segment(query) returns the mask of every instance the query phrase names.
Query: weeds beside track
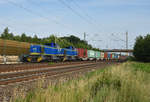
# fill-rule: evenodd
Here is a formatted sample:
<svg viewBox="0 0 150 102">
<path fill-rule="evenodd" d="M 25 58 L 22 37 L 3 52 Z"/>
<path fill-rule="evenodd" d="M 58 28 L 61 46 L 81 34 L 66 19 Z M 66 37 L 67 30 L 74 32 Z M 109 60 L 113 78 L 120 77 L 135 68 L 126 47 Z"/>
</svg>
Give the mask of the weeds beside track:
<svg viewBox="0 0 150 102">
<path fill-rule="evenodd" d="M 29 86 L 30 87 L 32 87 L 28 89 L 33 89 L 35 85 L 29 85 L 32 83 L 37 83 L 39 79 L 40 80 L 50 80 L 54 78 L 54 82 L 55 81 L 61 78 L 66 77 L 68 79 L 73 78 L 74 74 L 75 76 L 78 75 L 85 75 L 82 73 L 85 73 L 89 71 L 97 69 L 107 67 L 105 66 L 109 66 L 113 64 L 119 64 L 116 62 L 111 62 L 107 63 L 101 62 L 99 62 L 95 63 L 81 65 L 83 64 L 80 65 L 77 65 L 73 67 L 73 65 L 67 68 L 66 69 L 63 65 L 62 68 L 52 69 L 46 69 L 50 71 L 48 72 L 49 71 L 45 71 L 45 73 L 35 73 L 34 75 L 30 75 L 30 74 L 23 76 L 19 76 L 18 74 L 18 78 L 20 78 L 16 80 L 17 77 L 13 76 L 7 76 L 7 74 L 4 75 L 6 75 L 5 78 L 1 78 L 0 81 L 1 79 L 1 85 L 3 86 L 0 86 L 0 93 L 1 93 L 6 93 L 2 95 L 0 94 L 0 97 L 2 100 L 6 100 L 3 98 L 5 95 L 7 100 L 7 97 L 9 101 L 9 99 L 12 95 L 12 90 L 14 87 L 22 85 L 26 87 L 26 86 L 28 87 L 24 90 L 27 90 Z M 29 71 L 25 72 L 28 73 L 28 72 Z M 41 70 L 43 70 L 42 68 Z M 44 70 L 46 70 L 45 68 Z M 32 77 L 33 76 L 35 77 Z M 23 77 L 25 78 L 22 78 Z M 1 102 L 1 99 L 0 101 Z"/>
<path fill-rule="evenodd" d="M 133 62 L 128 62 L 123 64 L 106 68 L 105 70 L 100 70 L 93 72 L 90 73 L 77 80 L 71 80 L 65 83 L 50 84 L 48 88 L 44 89 L 43 89 L 40 84 L 38 89 L 31 91 L 26 95 L 21 97 L 22 96 L 16 96 L 16 98 L 12 98 L 12 102 L 150 102 L 150 76 L 149 72 L 144 71 L 140 70 L 134 70 L 136 69 L 140 69 L 141 66 L 145 65 L 150 67 L 148 64 L 143 64 L 139 66 L 138 67 L 139 63 Z M 132 66 L 133 63 L 137 65 L 136 67 L 134 66 L 136 65 Z"/>
</svg>

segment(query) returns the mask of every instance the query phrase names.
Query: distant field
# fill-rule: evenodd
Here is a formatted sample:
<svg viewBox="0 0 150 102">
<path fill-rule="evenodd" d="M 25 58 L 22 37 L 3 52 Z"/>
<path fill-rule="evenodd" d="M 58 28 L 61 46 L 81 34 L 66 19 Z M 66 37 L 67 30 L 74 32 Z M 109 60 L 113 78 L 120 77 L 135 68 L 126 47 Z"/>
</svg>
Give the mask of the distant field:
<svg viewBox="0 0 150 102">
<path fill-rule="evenodd" d="M 21 94 L 16 96 L 11 102 L 150 102 L 150 63 L 149 63 L 128 62 L 127 62 L 117 66 L 115 65 L 111 67 L 109 67 L 103 70 L 99 70 L 97 71 L 91 72 L 84 76 L 79 79 L 73 80 L 67 81 L 69 82 L 61 83 L 61 82 L 55 85 L 51 85 L 46 89 L 44 89 L 40 87 L 34 91 L 28 93 L 25 97 L 22 92 Z M 13 93 L 16 94 L 20 94 L 18 93 Z"/>
</svg>

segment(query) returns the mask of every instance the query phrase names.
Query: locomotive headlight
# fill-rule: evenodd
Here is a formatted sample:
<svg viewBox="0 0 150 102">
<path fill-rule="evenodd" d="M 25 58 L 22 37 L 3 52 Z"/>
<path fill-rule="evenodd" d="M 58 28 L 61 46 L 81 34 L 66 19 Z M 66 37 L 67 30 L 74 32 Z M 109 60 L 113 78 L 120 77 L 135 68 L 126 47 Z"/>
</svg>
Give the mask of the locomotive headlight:
<svg viewBox="0 0 150 102">
<path fill-rule="evenodd" d="M 31 62 L 31 58 L 29 56 L 27 59 L 28 62 Z"/>
<path fill-rule="evenodd" d="M 41 62 L 43 59 L 43 57 L 41 56 L 37 58 L 37 62 Z"/>
</svg>

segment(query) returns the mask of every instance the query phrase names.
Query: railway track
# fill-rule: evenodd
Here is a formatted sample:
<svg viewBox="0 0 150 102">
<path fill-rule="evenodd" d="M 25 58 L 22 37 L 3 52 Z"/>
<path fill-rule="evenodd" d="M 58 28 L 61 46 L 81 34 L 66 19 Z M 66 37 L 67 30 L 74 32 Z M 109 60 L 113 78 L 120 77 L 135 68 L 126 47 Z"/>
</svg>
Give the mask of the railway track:
<svg viewBox="0 0 150 102">
<path fill-rule="evenodd" d="M 67 80 L 74 78 L 76 76 L 85 74 L 85 73 L 90 71 L 94 69 L 94 70 L 97 69 L 104 68 L 108 66 L 115 65 L 113 64 L 118 64 L 118 62 L 92 62 L 94 63 L 89 63 L 73 65 L 61 66 L 50 67 L 37 69 L 24 70 L 23 72 L 16 72 L 4 73 L 0 73 L 0 102 L 9 102 L 12 97 L 13 97 L 15 88 L 17 88 L 17 90 L 21 90 L 23 87 L 24 92 L 28 92 L 33 89 L 36 88 L 37 82 L 42 79 L 44 82 L 44 87 L 47 87 L 49 83 L 49 81 L 54 81 L 54 83 L 58 81 L 59 79 L 64 78 Z M 16 87 L 20 87 L 19 89 Z"/>
<path fill-rule="evenodd" d="M 0 65 L 0 73 L 5 73 L 14 72 L 18 72 L 26 70 L 37 69 L 45 68 L 50 67 L 60 66 L 73 65 L 78 65 L 79 64 L 90 63 L 94 61 L 84 61 L 82 62 L 60 62 L 51 64 L 47 63 L 25 63 L 21 64 L 7 65 Z"/>
<path fill-rule="evenodd" d="M 38 79 L 44 77 L 48 77 L 58 75 L 62 75 L 68 73 L 70 73 L 83 70 L 93 69 L 99 66 L 100 65 L 105 64 L 101 62 L 101 63 L 98 62 L 96 63 L 80 64 L 81 65 L 77 64 L 79 65 L 63 66 L 47 68 L 43 68 L 31 70 L 27 70 L 22 72 L 17 72 L 5 73 L 1 73 L 0 76 L 0 85 L 5 85 L 12 84 L 20 82 L 28 81 Z M 107 64 L 109 64 L 108 62 Z"/>
</svg>

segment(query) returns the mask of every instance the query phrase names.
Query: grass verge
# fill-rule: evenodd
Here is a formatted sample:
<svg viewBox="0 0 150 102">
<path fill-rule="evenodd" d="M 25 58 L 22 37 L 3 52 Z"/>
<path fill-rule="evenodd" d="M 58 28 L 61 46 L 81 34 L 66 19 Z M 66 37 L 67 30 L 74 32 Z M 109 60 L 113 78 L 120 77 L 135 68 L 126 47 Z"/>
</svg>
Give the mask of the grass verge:
<svg viewBox="0 0 150 102">
<path fill-rule="evenodd" d="M 60 83 L 49 85 L 49 87 L 45 89 L 44 90 L 41 86 L 35 90 L 28 93 L 27 95 L 17 96 L 10 101 L 13 102 L 150 102 L 150 74 L 149 72 L 150 64 L 146 63 L 128 62 L 125 63 L 120 65 L 109 67 L 103 70 L 99 70 L 92 72 L 91 72 L 84 76 L 80 78 L 75 80 L 71 80 L 64 83 Z"/>
</svg>

